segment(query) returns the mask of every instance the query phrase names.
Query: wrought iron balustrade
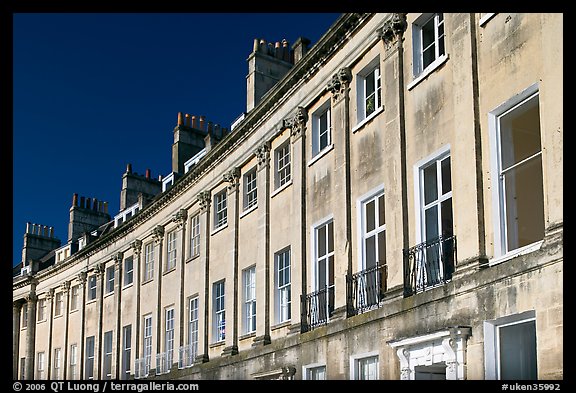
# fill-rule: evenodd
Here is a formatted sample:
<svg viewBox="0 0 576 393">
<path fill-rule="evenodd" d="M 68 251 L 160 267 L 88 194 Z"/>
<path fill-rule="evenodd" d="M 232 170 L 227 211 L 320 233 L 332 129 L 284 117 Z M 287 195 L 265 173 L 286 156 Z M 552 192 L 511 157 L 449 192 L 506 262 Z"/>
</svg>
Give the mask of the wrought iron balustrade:
<svg viewBox="0 0 576 393">
<path fill-rule="evenodd" d="M 447 237 L 440 237 L 433 240 L 427 241 L 408 249 L 404 249 L 404 297 L 410 296 L 436 286 L 442 285 L 451 280 L 456 266 L 456 236 L 449 236 Z"/>
<path fill-rule="evenodd" d="M 183 346 L 179 347 L 179 358 L 178 367 L 179 369 L 186 368 L 193 366 L 195 359 L 197 351 L 197 345 L 193 344 Z"/>
<path fill-rule="evenodd" d="M 347 294 L 348 304 L 347 311 L 348 317 L 362 313 L 370 310 L 379 307 L 380 302 L 383 298 L 387 288 L 387 265 L 377 263 L 376 265 L 359 272 L 352 274 L 347 274 Z"/>
<path fill-rule="evenodd" d="M 304 332 L 311 330 L 318 326 L 327 324 L 330 317 L 334 310 L 334 287 L 333 285 L 305 295 L 301 295 L 302 306 L 305 311 L 306 319 L 303 321 L 301 331 Z"/>
</svg>

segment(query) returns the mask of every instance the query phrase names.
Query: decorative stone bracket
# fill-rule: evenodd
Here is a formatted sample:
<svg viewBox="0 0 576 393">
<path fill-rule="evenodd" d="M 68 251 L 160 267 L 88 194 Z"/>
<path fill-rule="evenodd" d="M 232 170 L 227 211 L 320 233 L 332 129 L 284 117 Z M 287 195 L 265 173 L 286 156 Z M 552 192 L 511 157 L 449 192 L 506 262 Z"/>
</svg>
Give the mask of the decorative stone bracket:
<svg viewBox="0 0 576 393">
<path fill-rule="evenodd" d="M 228 192 L 229 194 L 233 193 L 238 190 L 239 185 L 240 173 L 240 168 L 238 167 L 234 167 L 234 168 L 225 173 L 223 176 L 224 181 L 228 182 L 228 187 L 227 185 Z"/>
<path fill-rule="evenodd" d="M 402 36 L 405 31 L 407 27 L 406 14 L 402 13 L 394 13 L 391 18 L 386 21 L 383 26 L 379 29 L 378 33 L 380 38 L 388 45 L 393 44 L 396 40 Z"/>
<path fill-rule="evenodd" d="M 352 73 L 348 67 L 344 67 L 339 70 L 336 74 L 334 74 L 330 82 L 326 85 L 326 90 L 331 92 L 333 101 L 336 101 L 342 97 L 345 91 L 348 87 L 352 79 Z"/>
<path fill-rule="evenodd" d="M 200 204 L 201 209 L 204 213 L 207 210 L 210 205 L 211 201 L 211 195 L 210 191 L 202 191 L 197 195 L 197 199 Z"/>
</svg>

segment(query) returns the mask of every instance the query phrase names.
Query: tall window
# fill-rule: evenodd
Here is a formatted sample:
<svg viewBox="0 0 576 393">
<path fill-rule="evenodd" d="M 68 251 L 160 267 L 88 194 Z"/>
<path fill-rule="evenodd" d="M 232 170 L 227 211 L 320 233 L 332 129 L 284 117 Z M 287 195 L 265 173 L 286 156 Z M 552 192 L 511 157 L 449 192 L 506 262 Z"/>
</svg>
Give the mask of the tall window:
<svg viewBox="0 0 576 393">
<path fill-rule="evenodd" d="M 305 370 L 306 380 L 326 380 L 326 366 L 318 366 L 314 367 L 307 367 Z"/>
<path fill-rule="evenodd" d="M 354 376 L 356 380 L 374 380 L 378 379 L 378 356 L 371 356 L 367 357 L 354 359 Z"/>
<path fill-rule="evenodd" d="M 502 255 L 544 239 L 544 204 L 541 135 L 539 109 L 539 93 L 532 88 L 508 102 L 489 115 L 496 131 L 492 131 L 493 151 L 497 152 L 495 161 L 497 185 L 494 189 L 499 202 L 495 210 L 498 217 L 494 220 L 498 226 L 495 232 L 495 254 Z"/>
<path fill-rule="evenodd" d="M 73 343 L 75 344 L 71 344 L 70 349 L 69 371 L 69 374 L 67 378 L 71 379 L 73 380 L 78 379 L 78 349 L 77 344 Z"/>
<path fill-rule="evenodd" d="M 128 257 L 124 260 L 124 270 L 123 268 L 124 276 L 124 280 L 123 285 L 126 286 L 133 283 L 133 257 L 132 256 Z"/>
<path fill-rule="evenodd" d="M 382 265 L 386 264 L 386 245 L 385 232 L 386 228 L 385 221 L 385 205 L 384 192 L 379 192 L 378 194 L 362 202 L 362 221 L 361 225 L 362 253 L 362 269 L 369 269 L 377 265 Z"/>
<path fill-rule="evenodd" d="M 334 240 L 333 221 L 332 220 L 315 228 L 315 279 L 316 291 L 318 291 L 317 303 L 318 311 L 318 316 L 322 321 L 329 317 L 334 309 Z"/>
<path fill-rule="evenodd" d="M 25 304 L 22 308 L 22 326 L 23 328 L 27 328 L 28 320 L 28 310 L 29 304 Z"/>
<path fill-rule="evenodd" d="M 85 368 L 84 377 L 87 379 L 94 379 L 94 366 L 95 346 L 94 336 L 90 336 L 86 338 L 86 347 L 85 364 Z"/>
<path fill-rule="evenodd" d="M 38 311 L 38 321 L 42 321 L 45 319 L 45 315 L 46 305 L 45 299 L 38 299 L 37 305 Z"/>
<path fill-rule="evenodd" d="M 372 61 L 361 71 L 357 74 L 357 88 L 358 94 L 357 103 L 358 123 L 359 123 L 368 118 L 381 108 L 382 108 L 381 89 L 381 80 L 379 58 L 377 58 Z"/>
<path fill-rule="evenodd" d="M 113 331 L 108 331 L 104 333 L 103 357 L 104 355 L 103 362 L 103 379 L 111 379 L 112 375 L 111 373 L 112 365 L 112 358 L 113 336 Z"/>
<path fill-rule="evenodd" d="M 330 101 L 328 101 L 312 115 L 313 122 L 312 125 L 312 156 L 316 156 L 320 152 L 331 145 L 331 120 Z"/>
<path fill-rule="evenodd" d="M 96 294 L 97 282 L 96 275 L 91 275 L 88 279 L 88 289 L 87 300 L 90 301 L 96 299 Z"/>
<path fill-rule="evenodd" d="M 171 270 L 169 269 L 175 268 L 177 260 L 177 236 L 176 231 L 171 231 L 168 235 L 167 253 L 166 270 Z"/>
<path fill-rule="evenodd" d="M 535 311 L 529 311 L 522 313 L 504 317 L 484 322 L 485 352 L 485 368 L 486 372 L 485 379 L 518 380 L 538 380 L 536 333 Z"/>
<path fill-rule="evenodd" d="M 288 183 L 291 179 L 290 143 L 288 141 L 278 148 L 277 148 L 275 152 L 276 172 L 276 188 Z"/>
<path fill-rule="evenodd" d="M 122 337 L 123 335 L 122 356 L 122 368 L 121 379 L 126 380 L 130 378 L 131 370 L 131 325 L 123 326 L 123 332 Z"/>
<path fill-rule="evenodd" d="M 245 333 L 255 332 L 256 328 L 256 269 L 254 265 L 253 267 L 248 268 L 243 271 L 244 293 L 244 327 Z"/>
<path fill-rule="evenodd" d="M 190 348 L 189 356 L 190 360 L 189 364 L 191 364 L 195 358 L 198 352 L 199 326 L 199 314 L 198 309 L 199 305 L 199 301 L 198 297 L 193 297 L 195 298 L 190 299 L 189 320 L 188 341 Z"/>
<path fill-rule="evenodd" d="M 63 292 L 57 292 L 55 295 L 55 316 L 58 316 L 62 315 L 63 311 Z"/>
<path fill-rule="evenodd" d="M 50 377 L 57 380 L 62 378 L 61 370 L 62 358 L 62 353 L 61 348 L 56 348 L 54 349 L 53 370 L 53 375 Z"/>
<path fill-rule="evenodd" d="M 423 265 L 417 280 L 429 286 L 451 278 L 454 268 L 453 243 L 451 239 L 453 232 L 452 195 L 451 174 L 451 162 L 448 150 L 420 167 L 420 207 L 421 233 L 422 240 L 429 244 L 434 243 L 438 246 L 425 247 L 422 261 Z"/>
<path fill-rule="evenodd" d="M 425 69 L 431 65 L 438 59 L 445 54 L 444 18 L 442 13 L 438 13 L 432 14 L 428 13 L 420 16 L 413 24 L 413 68 L 414 76 L 420 75 Z"/>
<path fill-rule="evenodd" d="M 244 210 L 247 210 L 257 204 L 257 174 L 256 169 L 252 169 L 244 175 Z"/>
<path fill-rule="evenodd" d="M 152 316 L 144 316 L 144 328 L 143 326 L 144 332 L 143 336 L 144 340 L 143 343 L 144 349 L 144 353 L 143 353 L 145 361 L 145 374 L 147 374 L 150 369 L 152 356 Z"/>
<path fill-rule="evenodd" d="M 45 352 L 38 352 L 37 355 L 37 366 L 36 379 L 40 379 L 41 380 L 46 378 L 45 371 L 46 364 L 45 361 Z"/>
<path fill-rule="evenodd" d="M 75 310 L 78 309 L 79 290 L 79 286 L 77 285 L 75 285 L 71 287 L 71 292 L 70 303 L 71 301 L 70 308 L 71 310 Z"/>
<path fill-rule="evenodd" d="M 214 342 L 224 341 L 225 337 L 225 284 L 224 280 L 214 283 L 213 290 L 213 297 L 214 301 L 213 308 L 214 309 L 213 316 L 214 324 L 213 322 L 214 330 Z"/>
<path fill-rule="evenodd" d="M 144 276 L 143 281 L 145 282 L 153 279 L 154 271 L 154 244 L 155 243 L 151 242 L 145 245 L 144 254 Z"/>
<path fill-rule="evenodd" d="M 106 270 L 106 293 L 112 293 L 114 290 L 115 269 L 115 268 L 114 264 L 113 266 L 109 266 Z"/>
<path fill-rule="evenodd" d="M 200 252 L 200 215 L 198 214 L 191 218 L 190 242 L 191 257 L 199 256 Z"/>
<path fill-rule="evenodd" d="M 165 310 L 165 347 L 167 366 L 168 364 L 167 371 L 171 366 L 173 361 L 174 341 L 174 308 L 170 308 Z"/>
<path fill-rule="evenodd" d="M 276 308 L 277 322 L 280 323 L 287 321 L 291 319 L 291 282 L 290 259 L 290 249 L 288 248 L 280 252 L 275 255 L 276 273 L 275 281 L 276 283 Z"/>
<path fill-rule="evenodd" d="M 223 226 L 227 224 L 227 193 L 226 189 L 219 193 L 214 196 L 214 203 L 215 209 L 214 214 L 214 225 L 215 229 Z"/>
</svg>

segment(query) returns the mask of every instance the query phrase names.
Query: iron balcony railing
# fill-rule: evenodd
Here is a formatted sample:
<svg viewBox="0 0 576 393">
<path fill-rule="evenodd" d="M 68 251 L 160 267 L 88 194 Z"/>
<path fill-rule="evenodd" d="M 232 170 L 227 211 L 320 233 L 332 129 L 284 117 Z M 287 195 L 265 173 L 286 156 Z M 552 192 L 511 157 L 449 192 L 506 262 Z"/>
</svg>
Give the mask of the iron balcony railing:
<svg viewBox="0 0 576 393">
<path fill-rule="evenodd" d="M 379 307 L 382 300 L 387 289 L 387 265 L 377 263 L 376 265 L 359 272 L 352 274 L 348 273 L 346 277 L 347 281 L 347 313 L 348 317 L 356 315 Z"/>
<path fill-rule="evenodd" d="M 305 311 L 306 318 L 301 325 L 301 331 L 306 332 L 311 330 L 318 326 L 327 324 L 334 310 L 334 285 L 333 285 L 305 295 L 301 295 L 302 306 Z"/>
<path fill-rule="evenodd" d="M 439 285 L 442 285 L 451 280 L 456 264 L 456 236 L 449 236 L 447 237 L 440 237 L 433 240 L 427 241 L 408 249 L 404 249 L 404 296 L 406 297 L 426 290 Z"/>
<path fill-rule="evenodd" d="M 156 355 L 156 375 L 164 374 L 170 372 L 172 365 L 172 352 L 164 352 Z"/>
<path fill-rule="evenodd" d="M 178 367 L 179 369 L 186 368 L 193 366 L 197 352 L 197 344 L 189 344 L 184 346 L 179 347 L 179 358 Z"/>
<path fill-rule="evenodd" d="M 135 360 L 135 367 L 134 378 L 137 379 L 144 378 L 148 377 L 150 369 L 150 357 L 144 357 Z"/>
</svg>

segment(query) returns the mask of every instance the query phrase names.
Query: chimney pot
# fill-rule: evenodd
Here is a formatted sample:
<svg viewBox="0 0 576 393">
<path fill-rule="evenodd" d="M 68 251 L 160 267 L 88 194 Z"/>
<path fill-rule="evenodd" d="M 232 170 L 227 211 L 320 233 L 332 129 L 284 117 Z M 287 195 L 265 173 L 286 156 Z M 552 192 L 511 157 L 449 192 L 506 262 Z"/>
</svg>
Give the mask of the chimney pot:
<svg viewBox="0 0 576 393">
<path fill-rule="evenodd" d="M 53 227 L 49 227 L 49 234 L 50 238 L 53 238 L 54 236 L 54 229 Z"/>
<path fill-rule="evenodd" d="M 182 112 L 178 112 L 178 120 L 177 125 L 179 126 L 183 125 Z"/>
<path fill-rule="evenodd" d="M 190 128 L 191 124 L 190 114 L 185 114 L 185 124 L 188 128 L 189 126 Z"/>
<path fill-rule="evenodd" d="M 253 53 L 258 51 L 259 47 L 259 39 L 257 38 L 255 38 L 253 44 Z"/>
<path fill-rule="evenodd" d="M 78 204 L 78 194 L 76 193 L 74 193 L 73 196 L 72 206 L 77 206 Z"/>
<path fill-rule="evenodd" d="M 130 163 L 128 163 L 126 169 L 126 173 L 131 173 L 132 171 L 132 167 Z"/>
<path fill-rule="evenodd" d="M 200 116 L 199 129 L 203 131 L 205 131 L 205 116 Z"/>
<path fill-rule="evenodd" d="M 26 224 L 26 232 L 24 233 L 30 233 L 31 227 L 30 228 L 31 224 L 32 223 L 28 222 Z"/>
<path fill-rule="evenodd" d="M 104 204 L 104 213 L 108 214 L 106 213 L 108 213 L 108 202 L 105 201 Z"/>
<path fill-rule="evenodd" d="M 79 207 L 84 208 L 85 206 L 85 198 L 86 197 L 82 196 L 80 198 L 80 203 Z"/>
<path fill-rule="evenodd" d="M 92 209 L 93 211 L 97 211 L 98 205 L 98 201 L 95 197 L 93 200 L 93 204 Z"/>
<path fill-rule="evenodd" d="M 192 128 L 197 129 L 197 117 L 193 115 L 191 117 L 192 124 Z"/>
<path fill-rule="evenodd" d="M 150 176 L 151 172 L 150 174 L 150 169 L 146 169 L 146 179 L 150 179 Z"/>
</svg>

